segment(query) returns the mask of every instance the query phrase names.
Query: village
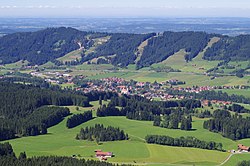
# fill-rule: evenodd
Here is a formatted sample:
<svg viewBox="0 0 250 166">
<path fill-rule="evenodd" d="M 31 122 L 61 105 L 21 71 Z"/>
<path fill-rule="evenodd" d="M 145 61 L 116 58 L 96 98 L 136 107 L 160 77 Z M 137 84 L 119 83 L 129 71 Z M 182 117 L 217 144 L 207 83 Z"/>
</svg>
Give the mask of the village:
<svg viewBox="0 0 250 166">
<path fill-rule="evenodd" d="M 165 90 L 168 89 L 175 91 L 191 93 L 196 93 L 196 94 L 200 93 L 204 91 L 221 90 L 226 89 L 249 89 L 249 86 L 199 86 L 185 87 L 185 81 L 181 80 L 174 79 L 168 80 L 161 82 L 156 82 L 156 81 L 152 83 L 148 82 L 141 82 L 132 80 L 128 81 L 122 78 L 114 77 L 105 78 L 98 80 L 93 80 L 87 79 L 87 76 L 82 75 L 74 76 L 70 74 L 71 70 L 67 70 L 63 72 L 53 71 L 40 72 L 42 71 L 33 71 L 28 74 L 32 75 L 30 76 L 43 78 L 46 82 L 57 85 L 67 84 L 68 85 L 63 87 L 72 88 L 77 91 L 81 91 L 85 93 L 88 93 L 92 91 L 97 91 L 104 92 L 102 91 L 114 92 L 120 94 L 132 95 L 136 95 L 144 97 L 150 100 L 166 101 L 169 100 L 180 100 L 185 99 L 192 98 L 192 96 L 187 97 L 183 95 L 176 95 L 170 94 Z M 232 104 L 232 101 L 214 100 L 201 100 L 203 106 L 207 106 L 211 104 L 217 104 L 223 106 Z M 5 77 L 6 76 L 1 76 L 0 79 Z"/>
</svg>

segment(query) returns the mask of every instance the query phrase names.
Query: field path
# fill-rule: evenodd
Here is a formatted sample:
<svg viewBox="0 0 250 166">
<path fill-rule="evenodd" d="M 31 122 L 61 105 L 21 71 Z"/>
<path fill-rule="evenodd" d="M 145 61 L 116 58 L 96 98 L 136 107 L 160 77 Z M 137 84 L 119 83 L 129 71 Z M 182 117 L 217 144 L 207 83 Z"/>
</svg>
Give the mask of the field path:
<svg viewBox="0 0 250 166">
<path fill-rule="evenodd" d="M 229 159 L 235 154 L 230 154 L 222 163 L 217 166 L 221 166 L 224 165 L 228 160 L 229 162 Z"/>
<path fill-rule="evenodd" d="M 143 141 L 144 143 L 146 140 L 138 136 L 137 136 L 130 134 L 128 134 L 136 138 L 138 138 L 138 139 Z"/>
</svg>

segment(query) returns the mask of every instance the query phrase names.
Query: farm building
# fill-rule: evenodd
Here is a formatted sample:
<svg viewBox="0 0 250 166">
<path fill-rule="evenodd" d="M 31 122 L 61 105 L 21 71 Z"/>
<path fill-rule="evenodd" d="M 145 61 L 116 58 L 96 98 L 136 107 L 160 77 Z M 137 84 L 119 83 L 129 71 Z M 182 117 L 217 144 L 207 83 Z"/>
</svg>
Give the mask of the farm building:
<svg viewBox="0 0 250 166">
<path fill-rule="evenodd" d="M 113 153 L 111 152 L 102 152 L 102 150 L 96 150 L 95 149 L 96 157 L 103 157 L 107 158 L 108 157 L 112 157 L 113 155 Z"/>
<path fill-rule="evenodd" d="M 245 146 L 241 144 L 238 144 L 238 150 L 242 152 L 250 152 L 250 147 Z"/>
</svg>

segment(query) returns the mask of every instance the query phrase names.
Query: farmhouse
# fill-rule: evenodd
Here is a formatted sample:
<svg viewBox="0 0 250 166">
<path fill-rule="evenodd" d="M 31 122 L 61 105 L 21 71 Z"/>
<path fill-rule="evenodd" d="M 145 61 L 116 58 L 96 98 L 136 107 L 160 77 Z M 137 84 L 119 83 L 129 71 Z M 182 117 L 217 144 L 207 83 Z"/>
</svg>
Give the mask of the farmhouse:
<svg viewBox="0 0 250 166">
<path fill-rule="evenodd" d="M 102 150 L 95 150 L 96 156 L 97 157 L 102 157 L 106 158 L 114 156 L 113 155 L 113 153 L 111 152 L 102 152 Z"/>
<path fill-rule="evenodd" d="M 250 147 L 245 146 L 241 144 L 238 144 L 238 150 L 242 152 L 250 152 Z"/>
</svg>

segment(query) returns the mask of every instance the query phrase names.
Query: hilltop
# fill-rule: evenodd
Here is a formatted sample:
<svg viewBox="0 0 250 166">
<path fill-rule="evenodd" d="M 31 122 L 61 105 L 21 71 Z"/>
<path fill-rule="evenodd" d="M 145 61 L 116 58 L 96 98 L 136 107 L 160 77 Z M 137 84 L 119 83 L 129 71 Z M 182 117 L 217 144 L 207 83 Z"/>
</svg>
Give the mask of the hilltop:
<svg viewBox="0 0 250 166">
<path fill-rule="evenodd" d="M 187 62 L 191 61 L 205 50 L 204 54 L 201 58 L 209 61 L 220 60 L 228 62 L 231 61 L 242 61 L 250 59 L 250 35 L 243 35 L 232 37 L 214 34 L 208 34 L 204 32 L 170 32 L 142 34 L 114 33 L 84 32 L 71 28 L 60 27 L 62 28 L 49 28 L 34 32 L 13 33 L 0 38 L 0 63 L 5 64 L 14 63 L 20 61 L 27 61 L 33 65 L 41 65 L 50 61 L 58 65 L 61 65 L 66 63 L 71 64 L 95 63 L 100 64 L 111 64 L 120 67 L 125 67 L 132 64 L 136 65 L 137 69 L 150 66 L 164 61 L 181 50 L 185 51 L 183 59 Z M 220 38 L 209 48 L 205 49 L 209 43 L 214 37 Z M 62 61 L 62 57 L 76 50 L 67 63 L 67 58 Z"/>
</svg>

